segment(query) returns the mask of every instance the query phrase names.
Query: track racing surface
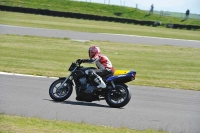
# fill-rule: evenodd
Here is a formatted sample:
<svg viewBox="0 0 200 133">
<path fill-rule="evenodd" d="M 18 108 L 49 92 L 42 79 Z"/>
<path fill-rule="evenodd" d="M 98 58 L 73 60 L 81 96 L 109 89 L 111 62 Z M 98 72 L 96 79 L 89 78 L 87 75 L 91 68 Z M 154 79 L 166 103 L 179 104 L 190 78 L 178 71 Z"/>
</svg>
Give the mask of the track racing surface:
<svg viewBox="0 0 200 133">
<path fill-rule="evenodd" d="M 63 120 L 77 122 L 83 122 L 91 124 L 102 125 L 117 127 L 126 127 L 134 129 L 147 129 L 147 128 L 159 130 L 160 129 L 175 133 L 200 133 L 200 91 L 194 91 L 173 89 L 138 86 L 130 86 L 132 98 L 128 105 L 119 109 L 109 107 L 105 101 L 96 101 L 91 103 L 87 102 L 80 102 L 75 100 L 75 90 L 69 99 L 63 102 L 58 103 L 53 101 L 49 96 L 48 91 L 50 85 L 56 78 L 51 78 L 28 76 L 4 73 L 0 72 L 0 113 L 31 117 L 38 117 L 55 120 Z M 29 29 L 31 35 L 37 35 L 37 32 L 41 34 L 44 33 L 46 29 L 33 28 L 25 28 L 23 29 Z M 13 28 L 6 25 L 3 29 L 0 25 L 0 34 L 8 34 L 6 28 L 6 27 L 20 34 L 20 29 L 11 29 Z M 78 37 L 73 39 L 81 39 L 80 37 L 84 38 L 85 34 L 91 34 L 89 33 L 83 33 L 77 32 Z M 198 47 L 200 42 L 196 41 L 192 47 Z M 179 41 L 183 41 L 185 40 L 170 40 L 168 41 L 174 43 Z M 55 30 L 58 36 L 63 31 Z M 190 45 L 189 41 L 185 41 L 184 46 Z M 142 40 L 150 42 L 146 36 Z M 96 34 L 92 33 L 96 36 L 102 35 L 104 36 L 107 34 Z M 156 38 L 149 38 L 159 42 Z M 70 32 L 68 36 L 73 34 Z"/>
</svg>

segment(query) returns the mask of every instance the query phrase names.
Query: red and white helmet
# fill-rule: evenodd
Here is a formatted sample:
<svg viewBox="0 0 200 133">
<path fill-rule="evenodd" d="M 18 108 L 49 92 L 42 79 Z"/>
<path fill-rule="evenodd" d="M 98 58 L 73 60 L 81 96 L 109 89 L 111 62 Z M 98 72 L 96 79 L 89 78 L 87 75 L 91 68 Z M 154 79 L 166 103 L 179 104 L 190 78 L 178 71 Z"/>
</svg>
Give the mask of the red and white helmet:
<svg viewBox="0 0 200 133">
<path fill-rule="evenodd" d="M 98 54 L 100 53 L 100 48 L 97 46 L 91 46 L 88 51 L 90 59 L 91 58 L 92 58 Z"/>
</svg>

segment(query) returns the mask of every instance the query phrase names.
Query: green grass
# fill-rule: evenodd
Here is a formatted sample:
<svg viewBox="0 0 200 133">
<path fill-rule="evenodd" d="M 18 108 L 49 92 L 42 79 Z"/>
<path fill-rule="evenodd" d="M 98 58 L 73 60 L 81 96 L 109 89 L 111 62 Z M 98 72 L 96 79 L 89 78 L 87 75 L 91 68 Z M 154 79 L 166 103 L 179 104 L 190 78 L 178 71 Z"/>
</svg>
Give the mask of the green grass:
<svg viewBox="0 0 200 133">
<path fill-rule="evenodd" d="M 0 132 L 3 133 L 95 133 L 93 132 L 98 133 L 167 133 L 161 130 L 160 131 L 150 130 L 152 129 L 143 130 L 136 130 L 130 129 L 123 127 L 119 128 L 115 128 L 104 126 L 97 126 L 84 123 L 80 123 L 61 121 L 49 120 L 38 118 L 29 118 L 16 116 L 12 116 L 1 114 L 0 115 Z"/>
<path fill-rule="evenodd" d="M 104 16 L 108 16 L 126 18 L 141 20 L 145 20 L 160 21 L 164 24 L 168 23 L 187 24 L 196 25 L 200 25 L 200 20 L 191 19 L 184 21 L 183 22 L 181 18 L 161 16 L 156 14 L 150 15 L 148 15 L 148 12 L 133 8 L 121 6 L 117 6 L 104 4 L 91 3 L 87 2 L 79 2 L 68 0 L 61 0 L 57 1 L 53 0 L 36 0 L 32 1 L 28 0 L 0 0 L 0 4 L 3 5 L 14 6 L 23 7 L 34 8 L 39 9 L 37 8 L 43 9 L 47 9 L 59 11 L 70 12 L 75 12 L 79 13 L 92 14 Z M 117 14 L 121 14 L 122 15 L 117 15 Z"/>
<path fill-rule="evenodd" d="M 0 71 L 19 73 L 36 75 L 55 76 L 64 76 L 69 74 L 68 68 L 72 62 L 79 58 L 88 58 L 88 50 L 89 46 L 94 45 L 98 45 L 101 49 L 102 53 L 108 56 L 112 62 L 116 70 L 118 69 L 133 70 L 133 69 L 137 71 L 137 75 L 136 80 L 129 84 L 139 85 L 152 86 L 172 88 L 187 89 L 192 90 L 200 90 L 200 48 L 191 48 L 171 46 L 164 46 L 144 45 L 130 44 L 107 42 L 91 41 L 93 42 L 78 42 L 66 39 L 53 38 L 33 37 L 27 36 L 5 35 L 0 35 L 0 55 L 1 59 L 0 66 Z M 84 64 L 85 67 L 90 65 Z"/>
<path fill-rule="evenodd" d="M 137 72 L 137 79 L 130 84 L 186 89 L 195 90 L 200 90 L 200 67 L 200 50 L 196 48 L 185 48 L 170 46 L 159 46 L 143 45 L 93 41 L 84 43 L 72 41 L 67 39 L 49 38 L 8 35 L 0 35 L 0 71 L 38 75 L 55 76 L 64 76 L 68 74 L 67 70 L 71 62 L 78 58 L 87 58 L 87 51 L 89 46 L 94 45 L 99 45 L 103 53 L 105 53 L 111 60 L 116 69 L 135 69 Z M 156 28 L 152 27 L 141 26 L 126 24 L 92 21 L 71 19 L 67 18 L 48 17 L 46 16 L 25 14 L 5 12 L 0 11 L 0 24 L 6 24 L 35 27 L 69 30 L 92 32 L 101 32 L 125 34 L 177 38 L 195 40 L 200 40 L 200 35 L 198 31 L 192 31 L 167 29 L 160 27 Z M 170 17 L 161 17 L 158 15 L 153 15 L 147 16 L 147 12 L 145 12 L 131 8 L 126 8 L 115 6 L 110 6 L 98 4 L 76 3 L 65 0 L 54 1 L 52 0 L 45 1 L 37 0 L 32 1 L 26 0 L 0 0 L 0 4 L 3 5 L 19 6 L 55 10 L 61 11 L 78 12 L 109 16 L 116 16 L 115 13 L 120 11 L 122 15 L 117 17 L 122 17 L 145 20 L 158 20 L 167 23 L 195 24 L 200 25 L 199 21 L 191 19 L 183 22 L 179 19 Z M 147 130 L 143 131 L 133 130 L 125 128 L 114 128 L 102 126 L 96 126 L 83 123 L 75 123 L 60 121 L 53 121 L 36 118 L 29 118 L 4 115 L 0 114 L 0 132 L 3 133 L 21 132 L 19 133 L 36 132 L 87 133 L 93 132 L 102 133 L 162 133 L 162 131 Z"/>
<path fill-rule="evenodd" d="M 8 12 L 0 11 L 0 24 L 17 25 L 21 26 L 36 27 L 44 28 L 59 29 L 64 30 L 81 31 L 86 32 L 105 33 L 126 34 L 134 35 L 149 36 L 157 37 L 172 38 L 184 39 L 193 40 L 200 40 L 200 31 L 185 30 L 173 29 L 169 29 L 161 27 L 153 27 L 143 26 L 128 24 L 116 23 L 112 22 L 92 21 L 79 19 L 75 19 L 58 17 L 52 17 L 48 16 L 36 15 L 20 13 Z"/>
</svg>

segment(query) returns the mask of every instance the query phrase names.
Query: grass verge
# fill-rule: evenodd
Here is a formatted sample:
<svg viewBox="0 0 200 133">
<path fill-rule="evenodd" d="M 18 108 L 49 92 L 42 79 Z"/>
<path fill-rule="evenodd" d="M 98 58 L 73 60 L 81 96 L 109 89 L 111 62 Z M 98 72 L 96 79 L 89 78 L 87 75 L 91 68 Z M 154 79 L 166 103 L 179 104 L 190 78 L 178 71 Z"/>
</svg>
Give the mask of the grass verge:
<svg viewBox="0 0 200 133">
<path fill-rule="evenodd" d="M 23 7 L 39 9 L 46 9 L 58 11 L 71 12 L 81 13 L 88 14 L 93 14 L 103 16 L 110 16 L 115 17 L 142 20 L 160 21 L 163 23 L 170 23 L 185 24 L 200 25 L 200 21 L 199 20 L 191 19 L 185 20 L 185 21 L 181 18 L 162 16 L 155 14 L 149 15 L 148 11 L 144 11 L 137 9 L 128 7 L 111 5 L 94 3 L 86 2 L 80 2 L 69 0 L 61 0 L 57 1 L 53 0 L 36 0 L 32 1 L 28 0 L 1 0 L 0 3 L 2 5 L 15 6 L 19 7 Z"/>
<path fill-rule="evenodd" d="M 157 131 L 149 129 L 147 130 L 135 130 L 122 127 L 123 128 L 115 128 L 104 126 L 97 126 L 84 123 L 79 123 L 62 121 L 48 120 L 43 119 L 39 118 L 31 118 L 15 116 L 11 116 L 2 114 L 0 114 L 0 132 L 3 133 L 19 133 L 17 132 L 24 133 L 70 133 L 94 133 L 92 132 L 99 133 L 166 133 L 163 131 Z"/>
<path fill-rule="evenodd" d="M 133 35 L 150 36 L 155 37 L 172 38 L 181 39 L 196 40 L 200 40 L 200 31 L 185 30 L 173 29 L 169 29 L 161 27 L 153 27 L 134 25 L 130 24 L 126 24 L 111 22 L 94 21 L 88 20 L 75 19 L 58 17 L 52 17 L 48 16 L 36 15 L 20 13 L 8 12 L 0 11 L 0 24 L 14 25 L 21 26 L 35 27 L 42 28 L 58 29 L 65 30 L 80 31 L 85 32 L 104 33 L 125 34 Z"/>
<path fill-rule="evenodd" d="M 190 48 L 171 46 L 138 45 L 136 44 L 127 44 L 108 42 L 90 41 L 92 42 L 79 42 L 66 39 L 53 38 L 33 37 L 28 36 L 6 35 L 0 35 L 0 55 L 1 59 L 0 64 L 0 71 L 20 73 L 27 74 L 37 75 L 54 76 L 64 76 L 69 74 L 68 68 L 72 62 L 79 58 L 88 58 L 88 50 L 89 46 L 94 45 L 98 45 L 101 49 L 102 53 L 107 55 L 112 62 L 116 70 L 119 69 L 131 70 L 134 69 L 137 71 L 137 76 L 136 81 L 130 83 L 130 84 L 139 85 L 152 86 L 172 88 L 187 89 L 192 90 L 200 90 L 200 48 Z M 82 64 L 85 66 L 89 66 L 88 64 Z"/>
</svg>

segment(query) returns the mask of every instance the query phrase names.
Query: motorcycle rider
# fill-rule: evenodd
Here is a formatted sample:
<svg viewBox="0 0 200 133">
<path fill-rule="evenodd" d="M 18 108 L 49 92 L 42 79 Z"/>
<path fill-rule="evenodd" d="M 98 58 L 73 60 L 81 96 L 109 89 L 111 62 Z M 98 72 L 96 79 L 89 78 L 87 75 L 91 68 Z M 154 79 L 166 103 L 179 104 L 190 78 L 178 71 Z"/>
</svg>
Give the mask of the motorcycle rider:
<svg viewBox="0 0 200 133">
<path fill-rule="evenodd" d="M 100 48 L 97 46 L 91 46 L 88 51 L 89 55 L 89 59 L 78 59 L 77 62 L 82 63 L 96 63 L 96 65 L 98 69 L 91 69 L 85 72 L 87 74 L 92 77 L 93 77 L 95 82 L 98 83 L 97 89 L 98 88 L 106 88 L 106 85 L 101 77 L 101 76 L 105 76 L 111 74 L 115 73 L 114 72 L 114 69 L 111 62 L 108 58 L 108 57 L 100 53 Z"/>
</svg>

